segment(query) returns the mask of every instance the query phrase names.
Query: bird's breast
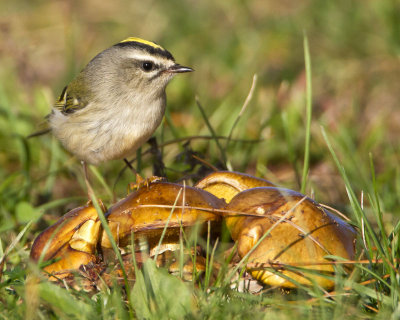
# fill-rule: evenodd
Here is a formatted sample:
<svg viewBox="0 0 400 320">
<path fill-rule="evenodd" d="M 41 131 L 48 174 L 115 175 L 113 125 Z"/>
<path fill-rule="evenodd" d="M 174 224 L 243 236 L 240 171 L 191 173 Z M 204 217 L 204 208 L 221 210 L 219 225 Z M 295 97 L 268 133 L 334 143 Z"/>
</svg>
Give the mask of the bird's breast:
<svg viewBox="0 0 400 320">
<path fill-rule="evenodd" d="M 126 103 L 115 107 L 113 111 L 109 113 L 108 117 L 101 119 L 98 125 L 97 139 L 104 141 L 99 143 L 96 152 L 101 153 L 104 158 L 103 161 L 122 158 L 126 157 L 133 153 L 151 137 L 161 122 L 165 109 L 165 99 L 158 99 L 139 103 Z"/>
<path fill-rule="evenodd" d="M 50 118 L 50 123 L 54 134 L 68 151 L 72 153 L 79 159 L 95 165 L 107 161 L 117 159 L 121 159 L 132 154 L 151 137 L 161 122 L 165 109 L 165 98 L 161 97 L 156 99 L 138 102 L 140 101 L 122 99 L 102 105 L 90 104 L 83 109 L 67 116 L 57 112 Z"/>
</svg>

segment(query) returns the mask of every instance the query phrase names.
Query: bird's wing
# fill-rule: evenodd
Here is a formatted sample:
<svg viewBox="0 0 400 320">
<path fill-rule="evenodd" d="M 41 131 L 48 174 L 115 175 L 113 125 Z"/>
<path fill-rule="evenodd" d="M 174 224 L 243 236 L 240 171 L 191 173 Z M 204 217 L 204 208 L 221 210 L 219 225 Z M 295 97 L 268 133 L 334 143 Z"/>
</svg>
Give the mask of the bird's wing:
<svg viewBox="0 0 400 320">
<path fill-rule="evenodd" d="M 66 86 L 57 100 L 54 105 L 54 108 L 57 109 L 65 115 L 71 114 L 80 109 L 84 108 L 88 104 L 81 99 L 77 93 L 72 94 L 70 89 L 69 91 L 69 86 Z M 47 133 L 52 130 L 48 127 L 48 121 L 50 114 L 45 117 L 46 118 L 44 129 L 35 132 L 27 137 L 28 139 L 34 137 L 42 135 Z"/>
<path fill-rule="evenodd" d="M 73 94 L 68 90 L 68 86 L 66 86 L 63 90 L 60 96 L 53 107 L 57 109 L 65 115 L 71 114 L 72 113 L 85 107 L 86 103 L 80 98 L 78 94 Z"/>
</svg>

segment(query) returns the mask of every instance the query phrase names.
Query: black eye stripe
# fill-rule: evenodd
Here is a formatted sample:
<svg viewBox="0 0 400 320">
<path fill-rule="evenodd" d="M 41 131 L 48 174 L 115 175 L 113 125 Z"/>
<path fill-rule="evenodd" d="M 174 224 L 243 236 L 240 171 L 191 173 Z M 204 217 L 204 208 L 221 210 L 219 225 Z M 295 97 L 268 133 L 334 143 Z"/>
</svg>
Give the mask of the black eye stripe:
<svg viewBox="0 0 400 320">
<path fill-rule="evenodd" d="M 158 64 L 157 66 L 154 62 L 150 61 L 144 61 L 140 62 L 141 67 L 143 71 L 148 72 L 152 71 L 153 70 L 158 68 Z"/>
</svg>

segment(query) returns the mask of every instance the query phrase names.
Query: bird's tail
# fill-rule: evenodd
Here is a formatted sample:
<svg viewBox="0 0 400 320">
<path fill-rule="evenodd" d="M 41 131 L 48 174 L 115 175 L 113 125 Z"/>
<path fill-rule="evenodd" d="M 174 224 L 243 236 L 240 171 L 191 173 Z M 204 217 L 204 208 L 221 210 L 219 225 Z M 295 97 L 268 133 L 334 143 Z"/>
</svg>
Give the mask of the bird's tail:
<svg viewBox="0 0 400 320">
<path fill-rule="evenodd" d="M 27 139 L 28 139 L 39 136 L 49 133 L 51 130 L 50 128 L 46 128 L 46 129 L 41 130 L 31 134 L 28 137 L 27 135 Z"/>
</svg>

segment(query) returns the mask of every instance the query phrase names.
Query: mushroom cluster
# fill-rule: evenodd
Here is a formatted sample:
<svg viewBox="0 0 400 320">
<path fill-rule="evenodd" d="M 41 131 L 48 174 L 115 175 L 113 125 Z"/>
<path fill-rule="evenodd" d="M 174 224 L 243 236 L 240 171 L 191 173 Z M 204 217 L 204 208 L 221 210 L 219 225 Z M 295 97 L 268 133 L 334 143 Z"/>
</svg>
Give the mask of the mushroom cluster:
<svg viewBox="0 0 400 320">
<path fill-rule="evenodd" d="M 297 192 L 277 187 L 268 181 L 242 173 L 221 171 L 213 173 L 201 180 L 193 187 L 167 182 L 155 182 L 141 188 L 115 204 L 108 210 L 102 205 L 113 238 L 121 249 L 133 243 L 147 242 L 149 256 L 163 254 L 159 264 L 164 266 L 173 251 L 180 248 L 179 243 L 182 233 L 188 232 L 196 226 L 197 231 L 205 230 L 206 222 L 212 232 L 216 233 L 221 222 L 225 223 L 231 235 L 232 240 L 237 243 L 237 254 L 246 264 L 247 270 L 253 278 L 267 285 L 291 288 L 301 285 L 317 284 L 328 289 L 334 286 L 333 275 L 335 271 L 331 260 L 339 257 L 350 260 L 355 258 L 355 230 L 348 224 L 313 200 Z M 105 252 L 111 248 L 110 240 L 103 229 L 96 210 L 91 203 L 70 211 L 36 238 L 31 249 L 31 259 L 35 261 L 53 261 L 43 269 L 53 280 L 73 276 L 73 271 L 86 266 L 104 263 Z M 205 271 L 204 259 L 201 255 L 201 251 L 194 247 L 191 254 L 199 254 L 194 261 L 188 258 L 183 266 L 189 279 L 194 268 L 198 271 Z M 170 272 L 174 273 L 179 266 L 172 258 L 167 265 Z"/>
</svg>

